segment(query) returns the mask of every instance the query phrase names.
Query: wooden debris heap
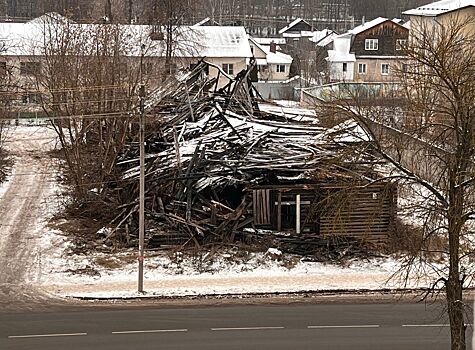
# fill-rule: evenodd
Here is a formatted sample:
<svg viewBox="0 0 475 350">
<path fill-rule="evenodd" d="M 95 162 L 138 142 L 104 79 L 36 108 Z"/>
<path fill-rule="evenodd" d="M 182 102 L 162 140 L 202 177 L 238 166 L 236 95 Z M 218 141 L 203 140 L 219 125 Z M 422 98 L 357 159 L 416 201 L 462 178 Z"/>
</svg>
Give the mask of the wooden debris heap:
<svg viewBox="0 0 475 350">
<path fill-rule="evenodd" d="M 331 133 L 319 126 L 317 118 L 296 118 L 280 113 L 263 112 L 259 107 L 259 99 L 250 82 L 254 65 L 233 77 L 227 77 L 229 83 L 222 87 L 218 86 L 219 78 L 209 79 L 206 73 L 210 68 L 218 69 L 221 76 L 227 76 L 220 68 L 202 60 L 188 73 L 149 95 L 147 102 L 146 171 L 146 235 L 150 246 L 193 243 L 199 245 L 211 242 L 231 242 L 236 239 L 236 232 L 253 225 L 252 198 L 246 191 L 250 186 L 258 185 L 313 181 L 318 178 L 326 180 L 345 179 L 368 176 L 367 160 L 355 155 L 362 152 L 334 140 L 335 133 Z M 127 236 L 135 236 L 137 216 L 139 165 L 137 144 L 131 144 L 117 162 L 123 173 L 123 180 L 119 187 L 123 203 L 122 210 L 113 223 L 118 228 L 128 227 Z M 360 140 L 353 140 L 353 144 L 361 144 Z"/>
</svg>

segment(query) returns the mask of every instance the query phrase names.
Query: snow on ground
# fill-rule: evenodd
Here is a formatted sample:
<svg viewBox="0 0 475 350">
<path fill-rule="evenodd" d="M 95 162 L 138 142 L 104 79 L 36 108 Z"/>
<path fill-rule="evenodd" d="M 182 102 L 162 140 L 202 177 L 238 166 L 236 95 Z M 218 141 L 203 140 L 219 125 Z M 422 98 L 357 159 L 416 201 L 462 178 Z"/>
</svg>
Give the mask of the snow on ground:
<svg viewBox="0 0 475 350">
<path fill-rule="evenodd" d="M 146 254 L 144 283 L 146 295 L 163 296 L 185 296 L 219 294 L 260 293 L 316 291 L 343 290 L 376 290 L 384 288 L 401 288 L 398 280 L 388 281 L 390 277 L 400 266 L 400 261 L 390 258 L 377 258 L 365 262 L 354 261 L 346 267 L 330 264 L 306 261 L 302 258 L 271 253 L 248 253 L 238 257 L 233 252 L 220 255 L 209 260 L 202 257 L 184 256 L 163 252 Z M 113 257 L 102 254 L 83 256 L 65 257 L 58 254 L 49 256 L 43 267 L 45 278 L 42 282 L 47 291 L 64 296 L 83 297 L 130 297 L 137 296 L 137 265 L 135 252 L 117 254 Z M 411 280 L 407 287 L 428 286 L 422 280 L 420 285 Z M 88 274 L 77 274 L 80 270 Z M 62 242 L 64 248 L 68 245 Z"/>
<path fill-rule="evenodd" d="M 375 290 L 383 288 L 396 288 L 401 286 L 398 280 L 387 281 L 400 266 L 401 262 L 394 258 L 381 258 L 364 261 L 352 261 L 344 266 L 307 261 L 299 257 L 281 254 L 277 249 L 271 249 L 266 253 L 259 253 L 230 250 L 222 254 L 184 255 L 183 253 L 151 252 L 146 253 L 144 283 L 146 295 L 163 296 L 188 296 L 208 294 L 262 293 L 285 292 L 343 290 Z M 54 166 L 49 166 L 50 175 L 36 178 L 44 183 L 36 201 L 41 203 L 41 217 L 31 218 L 32 224 L 27 227 L 31 232 L 23 232 L 29 253 L 23 265 L 27 270 L 24 274 L 24 283 L 37 287 L 46 292 L 62 296 L 85 297 L 137 297 L 137 252 L 133 250 L 109 255 L 102 253 L 92 253 L 85 255 L 70 255 L 71 244 L 64 234 L 48 226 L 48 221 L 54 212 L 60 209 L 64 199 L 60 194 L 61 188 L 56 182 Z M 36 150 L 35 143 L 52 146 L 47 139 L 55 139 L 50 130 L 43 128 L 30 128 L 20 127 L 15 130 L 16 149 L 27 153 Z M 421 281 L 419 285 L 412 279 L 407 287 L 427 286 L 426 281 Z M 8 191 L 9 181 L 1 186 L 3 192 Z M 15 181 L 17 174 L 13 171 L 10 181 Z"/>
<path fill-rule="evenodd" d="M 12 174 L 9 174 L 4 182 L 0 183 L 0 198 L 2 198 L 5 193 L 8 189 L 10 185 L 11 181 L 11 179 L 14 175 L 15 173 L 15 169 L 13 169 L 11 173 Z"/>
</svg>

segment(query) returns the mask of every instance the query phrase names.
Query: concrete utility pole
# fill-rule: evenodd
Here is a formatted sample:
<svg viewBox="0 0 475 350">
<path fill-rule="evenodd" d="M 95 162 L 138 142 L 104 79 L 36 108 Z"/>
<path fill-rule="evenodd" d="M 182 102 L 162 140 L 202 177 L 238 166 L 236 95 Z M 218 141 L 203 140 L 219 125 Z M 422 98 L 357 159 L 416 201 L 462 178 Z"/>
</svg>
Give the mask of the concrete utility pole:
<svg viewBox="0 0 475 350">
<path fill-rule="evenodd" d="M 143 286 L 144 270 L 144 249 L 145 213 L 145 149 L 144 145 L 145 111 L 145 86 L 143 82 L 143 68 L 144 46 L 142 45 L 140 65 L 140 78 L 141 82 L 139 86 L 139 104 L 140 114 L 139 121 L 140 125 L 139 130 L 140 165 L 139 203 L 139 252 L 138 263 L 139 261 L 138 270 L 138 292 L 143 294 L 144 290 Z"/>
</svg>

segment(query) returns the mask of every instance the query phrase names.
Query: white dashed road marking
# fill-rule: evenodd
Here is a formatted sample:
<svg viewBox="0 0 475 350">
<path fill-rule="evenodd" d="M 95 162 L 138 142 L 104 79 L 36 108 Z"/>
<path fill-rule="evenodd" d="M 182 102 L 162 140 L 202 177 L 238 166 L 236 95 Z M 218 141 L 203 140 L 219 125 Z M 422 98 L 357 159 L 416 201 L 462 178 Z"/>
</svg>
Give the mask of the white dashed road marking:
<svg viewBox="0 0 475 350">
<path fill-rule="evenodd" d="M 402 325 L 402 327 L 448 327 L 451 325 L 447 324 L 404 324 L 406 325 Z"/>
<path fill-rule="evenodd" d="M 12 339 L 15 338 L 32 338 L 51 337 L 59 337 L 78 336 L 85 336 L 88 334 L 86 333 L 66 333 L 62 334 L 48 334 L 28 335 L 23 335 L 9 336 L 7 337 Z"/>
<path fill-rule="evenodd" d="M 309 326 L 306 328 L 311 329 L 323 329 L 336 328 L 334 329 L 343 328 L 378 328 L 381 326 L 379 325 L 315 325 L 313 326 Z"/>
<path fill-rule="evenodd" d="M 161 329 L 159 330 L 144 330 L 124 331 L 115 331 L 111 333 L 114 334 L 131 334 L 150 333 L 158 333 L 177 332 L 186 332 L 189 330 L 187 329 Z"/>
<path fill-rule="evenodd" d="M 211 328 L 212 331 L 232 331 L 251 330 L 270 330 L 283 329 L 286 327 L 280 326 L 278 327 L 240 327 L 222 328 Z"/>
</svg>

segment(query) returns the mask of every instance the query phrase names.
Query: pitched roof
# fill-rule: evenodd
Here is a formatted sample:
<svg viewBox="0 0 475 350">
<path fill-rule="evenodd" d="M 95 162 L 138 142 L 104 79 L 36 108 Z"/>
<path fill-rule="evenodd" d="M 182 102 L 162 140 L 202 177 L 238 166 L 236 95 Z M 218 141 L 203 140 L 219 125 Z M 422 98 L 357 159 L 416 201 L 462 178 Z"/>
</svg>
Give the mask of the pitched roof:
<svg viewBox="0 0 475 350">
<path fill-rule="evenodd" d="M 313 42 L 318 46 L 324 47 L 330 43 L 331 43 L 332 39 L 338 35 L 335 31 L 328 29 L 324 29 L 320 31 L 313 32 L 313 37 L 309 40 Z"/>
<path fill-rule="evenodd" d="M 176 57 L 218 57 L 251 58 L 252 54 L 244 27 L 206 26 L 182 26 L 176 28 L 174 48 Z M 6 22 L 0 23 L 0 38 L 5 44 L 5 50 L 0 54 L 5 55 L 41 55 L 44 34 L 47 26 L 52 25 L 54 21 L 64 22 L 68 20 L 63 17 L 49 14 L 35 19 L 29 22 L 23 23 Z M 120 25 L 120 29 L 129 41 L 127 55 L 132 56 L 139 56 L 141 43 L 145 44 L 151 48 L 146 56 L 164 56 L 165 47 L 163 42 L 153 42 L 149 37 L 152 27 L 144 25 Z M 79 24 L 68 21 L 69 25 L 80 30 L 90 30 L 97 26 L 106 26 L 110 24 Z"/>
<path fill-rule="evenodd" d="M 406 15 L 425 16 L 429 16 L 431 17 L 440 15 L 449 12 L 467 7 L 475 6 L 475 0 L 442 0 L 425 5 L 404 12 L 402 13 Z"/>
<path fill-rule="evenodd" d="M 293 60 L 291 56 L 278 51 L 274 53 L 270 51 L 270 47 L 268 46 L 262 46 L 262 49 L 266 52 L 267 56 L 267 62 L 270 64 L 291 64 Z"/>
<path fill-rule="evenodd" d="M 296 25 L 301 22 L 303 22 L 310 26 L 311 26 L 308 22 L 301 18 L 297 18 L 297 19 L 293 21 L 285 27 L 280 30 L 279 29 L 279 34 L 282 34 Z"/>
<path fill-rule="evenodd" d="M 378 18 L 372 20 L 356 27 L 348 31 L 348 33 L 350 33 L 354 35 L 356 35 L 365 31 L 371 28 L 381 24 L 387 21 L 391 21 L 396 24 L 401 25 L 401 20 L 396 18 L 391 20 L 387 18 L 382 17 L 378 17 Z"/>
</svg>

